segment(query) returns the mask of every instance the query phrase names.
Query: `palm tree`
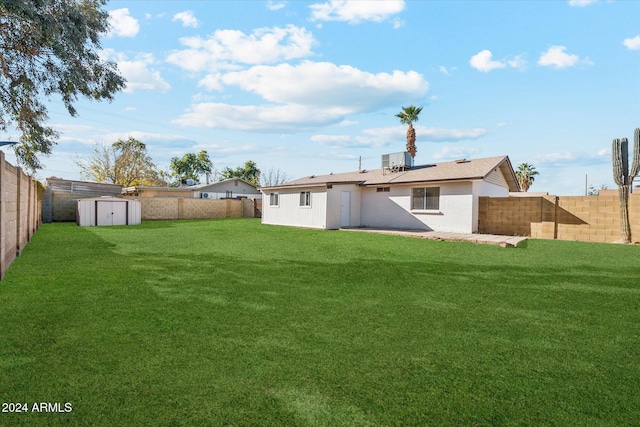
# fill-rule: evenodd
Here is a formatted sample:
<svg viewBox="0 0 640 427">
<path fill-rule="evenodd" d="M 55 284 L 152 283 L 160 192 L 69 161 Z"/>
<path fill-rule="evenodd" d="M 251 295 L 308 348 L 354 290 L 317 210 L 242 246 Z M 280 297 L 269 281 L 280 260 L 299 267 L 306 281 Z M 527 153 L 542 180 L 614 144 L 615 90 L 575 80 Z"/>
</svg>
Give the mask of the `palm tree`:
<svg viewBox="0 0 640 427">
<path fill-rule="evenodd" d="M 538 172 L 536 171 L 534 166 L 527 163 L 523 163 L 519 165 L 518 169 L 515 173 L 519 184 L 521 188 L 526 193 L 533 183 Z"/>
<path fill-rule="evenodd" d="M 416 138 L 415 131 L 413 127 L 413 122 L 418 121 L 419 115 L 423 108 L 424 107 L 418 107 L 411 105 L 407 107 L 402 107 L 402 111 L 394 116 L 399 118 L 402 124 L 407 124 L 408 126 L 406 141 L 406 149 L 411 155 L 414 159 L 417 151 L 415 143 Z"/>
</svg>

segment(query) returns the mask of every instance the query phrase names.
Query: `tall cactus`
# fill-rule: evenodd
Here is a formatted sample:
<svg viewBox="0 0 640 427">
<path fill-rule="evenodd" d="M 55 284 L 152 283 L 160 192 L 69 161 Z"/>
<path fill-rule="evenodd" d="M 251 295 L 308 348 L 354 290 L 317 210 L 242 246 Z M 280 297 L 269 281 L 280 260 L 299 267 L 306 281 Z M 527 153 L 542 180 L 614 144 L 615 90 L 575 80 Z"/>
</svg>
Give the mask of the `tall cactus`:
<svg viewBox="0 0 640 427">
<path fill-rule="evenodd" d="M 636 128 L 634 134 L 633 160 L 630 173 L 629 169 L 628 142 L 627 138 L 618 139 L 614 139 L 612 145 L 612 154 L 613 172 L 614 180 L 618 186 L 619 192 L 621 223 L 621 235 L 623 243 L 631 243 L 631 233 L 628 209 L 629 197 L 629 189 L 635 177 L 640 171 L 640 128 Z"/>
</svg>

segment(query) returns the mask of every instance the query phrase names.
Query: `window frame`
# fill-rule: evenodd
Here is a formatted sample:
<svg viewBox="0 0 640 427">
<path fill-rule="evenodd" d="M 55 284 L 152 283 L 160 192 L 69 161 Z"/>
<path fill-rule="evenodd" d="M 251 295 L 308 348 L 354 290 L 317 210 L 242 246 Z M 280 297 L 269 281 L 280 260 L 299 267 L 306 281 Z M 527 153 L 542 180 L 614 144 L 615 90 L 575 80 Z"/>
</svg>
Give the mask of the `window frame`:
<svg viewBox="0 0 640 427">
<path fill-rule="evenodd" d="M 269 196 L 269 206 L 272 207 L 279 207 L 279 193 L 277 192 L 271 192 Z M 274 204 L 274 200 L 275 198 L 275 202 Z"/>
<path fill-rule="evenodd" d="M 299 206 L 305 208 L 310 208 L 311 206 L 311 191 L 307 190 L 305 191 L 301 191 L 300 193 L 300 197 Z"/>
<path fill-rule="evenodd" d="M 440 212 L 440 186 L 427 186 L 425 187 L 413 187 L 411 190 L 411 211 L 424 212 Z M 416 191 L 422 190 L 422 195 L 416 195 Z M 417 206 L 416 201 L 421 199 L 421 205 Z M 436 205 L 428 202 L 436 200 Z"/>
</svg>

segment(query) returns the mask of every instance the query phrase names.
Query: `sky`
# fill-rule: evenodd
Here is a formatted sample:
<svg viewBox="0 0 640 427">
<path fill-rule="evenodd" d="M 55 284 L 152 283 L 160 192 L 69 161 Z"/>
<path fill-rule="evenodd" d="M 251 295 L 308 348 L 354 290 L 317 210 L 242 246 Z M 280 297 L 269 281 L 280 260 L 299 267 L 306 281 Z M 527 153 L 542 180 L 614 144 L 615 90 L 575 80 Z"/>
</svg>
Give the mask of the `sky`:
<svg viewBox="0 0 640 427">
<path fill-rule="evenodd" d="M 252 159 L 262 171 L 280 171 L 290 178 L 380 168 L 382 154 L 405 151 L 406 128 L 395 115 L 406 105 L 423 106 L 416 128 L 416 165 L 455 160 L 508 155 L 514 167 L 527 162 L 540 172 L 530 190 L 560 195 L 584 195 L 586 185 L 614 187 L 611 163 L 611 143 L 614 138 L 633 138 L 633 130 L 640 125 L 640 0 L 460 1 L 364 1 L 142 1 L 111 0 L 105 6 L 111 17 L 111 31 L 102 38 L 103 57 L 116 62 L 128 85 L 112 102 L 77 102 L 78 117 L 70 117 L 59 98 L 48 101 L 50 124 L 62 134 L 37 176 L 82 179 L 74 160 L 87 158 L 95 147 L 131 137 L 142 140 L 159 169 L 168 170 L 171 157 L 207 150 L 215 169 L 234 168 Z M 15 156 L 5 148 L 8 160 L 15 164 Z M 19 138 L 9 134 L 0 138 Z"/>
</svg>

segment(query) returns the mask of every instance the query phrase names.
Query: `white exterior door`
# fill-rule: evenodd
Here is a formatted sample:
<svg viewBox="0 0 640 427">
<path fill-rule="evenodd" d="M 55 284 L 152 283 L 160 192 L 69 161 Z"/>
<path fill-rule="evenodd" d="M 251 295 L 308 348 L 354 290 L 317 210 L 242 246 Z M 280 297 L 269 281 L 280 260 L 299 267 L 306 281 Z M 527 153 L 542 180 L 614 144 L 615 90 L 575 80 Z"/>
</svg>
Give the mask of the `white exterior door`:
<svg viewBox="0 0 640 427">
<path fill-rule="evenodd" d="M 341 192 L 341 227 L 346 227 L 350 226 L 350 217 L 351 213 L 350 204 L 350 192 Z"/>
<path fill-rule="evenodd" d="M 101 226 L 122 225 L 126 224 L 126 203 L 120 203 L 104 201 L 99 201 L 96 206 L 97 212 L 97 226 Z"/>
</svg>

